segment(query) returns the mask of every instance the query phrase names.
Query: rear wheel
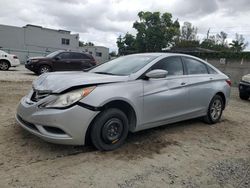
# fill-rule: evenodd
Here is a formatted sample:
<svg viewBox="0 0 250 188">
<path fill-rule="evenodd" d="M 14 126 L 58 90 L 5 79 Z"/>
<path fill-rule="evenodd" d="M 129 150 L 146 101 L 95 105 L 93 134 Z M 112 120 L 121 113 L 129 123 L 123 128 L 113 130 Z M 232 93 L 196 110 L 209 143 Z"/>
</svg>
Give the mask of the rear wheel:
<svg viewBox="0 0 250 188">
<path fill-rule="evenodd" d="M 50 66 L 48 65 L 41 65 L 39 68 L 38 73 L 39 75 L 45 73 L 53 71 L 52 70 Z"/>
<path fill-rule="evenodd" d="M 4 60 L 0 61 L 0 70 L 4 70 L 4 71 L 8 70 L 10 66 L 8 62 L 6 61 L 2 61 Z"/>
<path fill-rule="evenodd" d="M 126 138 L 128 134 L 128 118 L 121 110 L 113 108 L 112 109 L 108 109 L 100 113 L 96 119 L 94 121 L 91 128 L 91 140 L 94 146 L 98 149 L 102 151 L 108 151 L 113 150 L 118 148 L 124 143 Z"/>
<path fill-rule="evenodd" d="M 249 99 L 249 95 L 248 95 L 244 93 L 240 92 L 240 94 L 239 95 L 242 100 L 248 100 Z"/>
<path fill-rule="evenodd" d="M 209 105 L 208 112 L 207 110 L 207 114 L 204 118 L 204 121 L 209 124 L 213 124 L 218 122 L 220 119 L 223 111 L 224 105 L 222 98 L 220 95 L 215 95 L 212 99 Z"/>
</svg>

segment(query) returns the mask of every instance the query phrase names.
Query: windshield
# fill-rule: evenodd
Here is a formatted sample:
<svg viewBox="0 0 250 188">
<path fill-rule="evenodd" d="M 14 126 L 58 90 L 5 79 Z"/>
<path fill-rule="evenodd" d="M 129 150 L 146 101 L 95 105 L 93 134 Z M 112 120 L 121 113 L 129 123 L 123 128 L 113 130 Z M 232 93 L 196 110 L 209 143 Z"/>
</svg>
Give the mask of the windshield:
<svg viewBox="0 0 250 188">
<path fill-rule="evenodd" d="M 128 56 L 120 57 L 111 61 L 108 62 L 100 65 L 95 68 L 91 69 L 89 72 L 97 73 L 101 74 L 120 75 L 129 75 L 136 72 L 142 68 L 146 65 L 153 60 L 159 56 L 153 55 L 130 55 Z"/>
<path fill-rule="evenodd" d="M 57 51 L 53 52 L 45 56 L 51 58 L 55 56 L 61 52 L 63 51 Z"/>
</svg>

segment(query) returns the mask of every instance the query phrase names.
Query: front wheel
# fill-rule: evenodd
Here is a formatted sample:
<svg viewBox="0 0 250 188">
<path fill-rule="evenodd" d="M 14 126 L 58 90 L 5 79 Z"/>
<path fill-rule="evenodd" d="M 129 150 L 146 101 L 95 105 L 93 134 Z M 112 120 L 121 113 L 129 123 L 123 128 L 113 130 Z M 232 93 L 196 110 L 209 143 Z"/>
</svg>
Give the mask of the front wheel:
<svg viewBox="0 0 250 188">
<path fill-rule="evenodd" d="M 52 70 L 50 66 L 48 65 L 41 65 L 39 68 L 38 73 L 39 75 L 45 73 L 53 71 Z"/>
<path fill-rule="evenodd" d="M 113 108 L 111 109 L 107 109 L 100 113 L 94 121 L 91 128 L 91 140 L 94 146 L 98 149 L 102 151 L 108 151 L 113 150 L 118 148 L 124 143 L 126 138 L 128 134 L 128 118 L 121 110 Z"/>
<path fill-rule="evenodd" d="M 204 118 L 204 121 L 209 124 L 213 124 L 217 123 L 220 119 L 223 111 L 224 105 L 222 98 L 220 95 L 215 95 L 212 99 L 209 105 L 208 112 L 207 110 L 207 114 Z"/>
<path fill-rule="evenodd" d="M 8 70 L 10 66 L 8 62 L 6 61 L 0 61 L 0 70 L 4 70 L 4 71 Z"/>
<path fill-rule="evenodd" d="M 249 97 L 250 96 L 244 93 L 240 92 L 240 94 L 239 95 L 242 100 L 248 100 Z"/>
</svg>

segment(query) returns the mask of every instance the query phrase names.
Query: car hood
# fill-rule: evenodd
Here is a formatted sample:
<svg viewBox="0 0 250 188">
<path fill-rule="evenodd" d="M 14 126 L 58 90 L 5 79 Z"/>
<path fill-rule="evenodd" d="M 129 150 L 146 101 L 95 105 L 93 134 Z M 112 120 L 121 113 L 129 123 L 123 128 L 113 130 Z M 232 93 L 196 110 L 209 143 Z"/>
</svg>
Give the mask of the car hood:
<svg viewBox="0 0 250 188">
<path fill-rule="evenodd" d="M 36 79 L 33 83 L 33 89 L 43 92 L 59 93 L 65 90 L 69 89 L 73 87 L 82 86 L 95 85 L 109 83 L 122 82 L 127 81 L 129 80 L 129 76 L 120 76 L 108 75 L 92 73 L 84 72 L 58 72 L 54 73 L 47 73 L 43 74 Z"/>
<path fill-rule="evenodd" d="M 244 75 L 242 78 L 243 81 L 250 83 L 250 74 L 246 74 L 248 75 Z"/>
<path fill-rule="evenodd" d="M 51 58 L 40 56 L 36 57 L 30 57 L 29 60 L 34 60 L 34 59 L 38 60 L 43 59 L 49 59 Z"/>
</svg>

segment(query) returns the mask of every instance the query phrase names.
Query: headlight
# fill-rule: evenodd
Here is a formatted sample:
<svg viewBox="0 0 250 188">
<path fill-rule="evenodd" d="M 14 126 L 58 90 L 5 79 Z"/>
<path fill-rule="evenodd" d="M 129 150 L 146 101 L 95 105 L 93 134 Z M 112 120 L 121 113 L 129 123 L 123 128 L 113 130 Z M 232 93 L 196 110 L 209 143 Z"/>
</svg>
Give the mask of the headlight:
<svg viewBox="0 0 250 188">
<path fill-rule="evenodd" d="M 57 97 L 56 99 L 46 103 L 44 103 L 39 107 L 44 108 L 62 108 L 67 107 L 77 102 L 86 96 L 90 93 L 96 88 L 94 87 L 87 87 L 89 88 L 80 89 L 72 91 L 69 92 L 58 96 Z"/>
<path fill-rule="evenodd" d="M 246 75 L 242 77 L 242 81 L 249 82 L 250 84 L 250 74 L 249 74 L 247 75 Z"/>
</svg>

